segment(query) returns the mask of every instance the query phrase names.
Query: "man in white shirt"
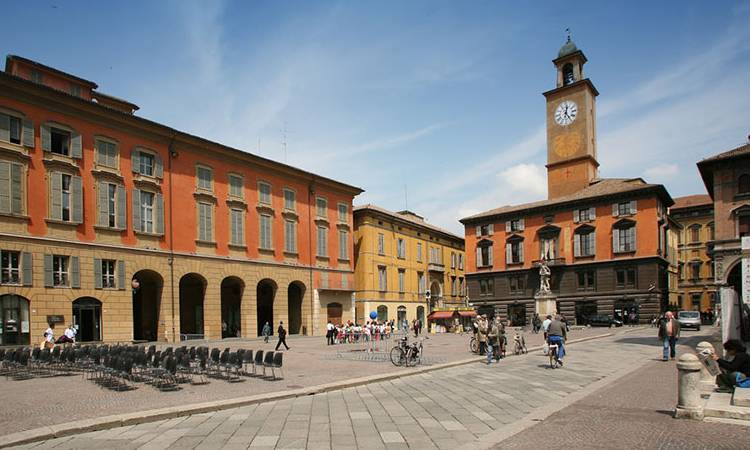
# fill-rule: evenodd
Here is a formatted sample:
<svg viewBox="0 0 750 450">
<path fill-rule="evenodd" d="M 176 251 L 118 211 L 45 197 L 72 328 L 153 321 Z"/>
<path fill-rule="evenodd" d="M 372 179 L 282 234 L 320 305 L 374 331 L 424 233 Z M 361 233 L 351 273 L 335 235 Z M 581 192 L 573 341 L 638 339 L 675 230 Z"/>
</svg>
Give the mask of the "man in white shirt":
<svg viewBox="0 0 750 450">
<path fill-rule="evenodd" d="M 542 328 L 545 334 L 545 338 L 549 327 L 552 322 L 552 317 L 551 315 L 547 315 L 545 320 L 544 320 L 542 324 Z"/>
<path fill-rule="evenodd" d="M 327 344 L 329 345 L 333 345 L 334 343 L 334 333 L 335 327 L 330 320 L 327 325 L 327 336 L 328 340 Z"/>
</svg>

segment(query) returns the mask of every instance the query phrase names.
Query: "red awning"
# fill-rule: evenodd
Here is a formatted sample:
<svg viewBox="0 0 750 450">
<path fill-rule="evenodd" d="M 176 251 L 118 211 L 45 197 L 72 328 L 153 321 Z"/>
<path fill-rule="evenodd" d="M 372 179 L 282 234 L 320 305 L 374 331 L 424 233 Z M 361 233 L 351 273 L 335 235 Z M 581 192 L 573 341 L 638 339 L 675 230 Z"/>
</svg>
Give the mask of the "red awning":
<svg viewBox="0 0 750 450">
<path fill-rule="evenodd" d="M 436 312 L 432 312 L 428 317 L 428 320 L 432 320 L 449 319 L 453 318 L 454 312 L 452 311 L 434 311 Z"/>
<path fill-rule="evenodd" d="M 458 314 L 462 317 L 476 317 L 477 315 L 476 311 L 458 311 Z"/>
</svg>

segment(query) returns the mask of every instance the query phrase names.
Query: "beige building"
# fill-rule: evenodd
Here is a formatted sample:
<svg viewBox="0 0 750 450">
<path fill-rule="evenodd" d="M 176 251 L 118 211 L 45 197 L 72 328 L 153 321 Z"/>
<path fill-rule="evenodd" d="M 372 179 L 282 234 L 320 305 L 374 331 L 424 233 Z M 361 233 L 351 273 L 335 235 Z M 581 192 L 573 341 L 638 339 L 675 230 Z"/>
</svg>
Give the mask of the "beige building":
<svg viewBox="0 0 750 450">
<path fill-rule="evenodd" d="M 364 323 L 374 311 L 380 321 L 395 319 L 400 327 L 404 320 L 410 322 L 417 317 L 426 325 L 431 313 L 437 311 L 452 311 L 466 307 L 466 295 L 464 239 L 428 223 L 421 216 L 409 211 L 392 212 L 374 205 L 368 205 L 354 207 L 354 244 L 355 250 L 356 316 L 357 322 Z"/>
</svg>

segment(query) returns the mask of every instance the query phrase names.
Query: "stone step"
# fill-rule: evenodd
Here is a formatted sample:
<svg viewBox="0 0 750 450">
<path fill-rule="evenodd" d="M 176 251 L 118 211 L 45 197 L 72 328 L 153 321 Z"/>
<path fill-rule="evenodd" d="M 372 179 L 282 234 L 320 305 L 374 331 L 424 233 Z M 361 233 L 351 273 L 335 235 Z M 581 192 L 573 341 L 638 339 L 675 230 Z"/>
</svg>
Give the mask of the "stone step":
<svg viewBox="0 0 750 450">
<path fill-rule="evenodd" d="M 745 420 L 750 421 L 750 408 L 742 406 L 736 406 L 732 404 L 732 394 L 726 393 L 712 392 L 707 401 L 704 410 L 704 417 L 714 417 L 728 419 Z"/>
<path fill-rule="evenodd" d="M 735 406 L 746 407 L 750 407 L 750 388 L 736 388 L 733 396 L 733 400 L 732 404 Z"/>
</svg>

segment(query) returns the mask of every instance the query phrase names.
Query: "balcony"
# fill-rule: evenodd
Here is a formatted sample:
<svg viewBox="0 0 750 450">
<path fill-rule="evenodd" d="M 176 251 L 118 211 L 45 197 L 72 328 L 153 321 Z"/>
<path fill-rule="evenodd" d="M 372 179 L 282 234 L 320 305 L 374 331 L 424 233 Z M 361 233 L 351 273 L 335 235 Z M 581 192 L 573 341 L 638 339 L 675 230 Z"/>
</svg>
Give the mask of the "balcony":
<svg viewBox="0 0 750 450">
<path fill-rule="evenodd" d="M 428 271 L 433 272 L 445 273 L 445 267 L 443 264 L 435 263 L 429 263 L 428 266 Z"/>
<path fill-rule="evenodd" d="M 560 266 L 565 264 L 565 258 L 553 258 L 555 259 L 550 259 L 546 260 L 546 264 L 549 266 Z M 539 259 L 540 260 L 536 260 L 532 261 L 532 265 L 535 267 L 539 267 L 541 264 L 543 260 Z"/>
</svg>

